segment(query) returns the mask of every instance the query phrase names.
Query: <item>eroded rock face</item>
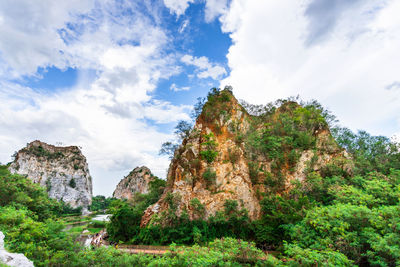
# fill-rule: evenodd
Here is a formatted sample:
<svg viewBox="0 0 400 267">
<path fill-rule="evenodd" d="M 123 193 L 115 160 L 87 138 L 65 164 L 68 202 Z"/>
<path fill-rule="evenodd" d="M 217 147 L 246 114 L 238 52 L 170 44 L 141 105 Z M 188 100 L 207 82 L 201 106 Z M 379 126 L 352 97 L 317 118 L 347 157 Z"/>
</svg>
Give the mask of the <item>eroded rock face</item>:
<svg viewBox="0 0 400 267">
<path fill-rule="evenodd" d="M 126 199 L 131 200 L 135 193 L 145 194 L 149 192 L 149 183 L 153 180 L 153 176 L 149 168 L 144 166 L 140 167 L 137 167 L 133 170 L 125 177 L 119 182 L 112 196 L 119 199 Z"/>
<path fill-rule="evenodd" d="M 290 162 L 289 151 L 283 151 L 283 158 L 277 167 L 278 159 L 272 159 L 265 151 L 262 153 L 250 147 L 261 135 L 264 129 L 270 127 L 268 123 L 281 119 L 278 114 L 287 112 L 291 114 L 290 109 L 295 110 L 300 106 L 295 103 L 289 103 L 264 118 L 252 116 L 243 108 L 229 91 L 223 89 L 212 101 L 204 106 L 202 113 L 197 119 L 194 127 L 189 136 L 184 139 L 181 146 L 176 150 L 169 168 L 167 179 L 167 187 L 159 201 L 145 211 L 141 224 L 143 226 L 151 223 L 153 219 L 164 215 L 171 207 L 172 201 L 177 216 L 181 215 L 184 211 L 188 213 L 190 219 L 196 219 L 196 213 L 190 202 L 196 197 L 205 208 L 205 213 L 203 219 L 207 219 L 218 211 L 223 211 L 226 200 L 237 200 L 239 209 L 244 208 L 248 211 L 249 217 L 254 220 L 261 216 L 260 200 L 267 194 L 279 194 L 290 189 L 294 180 L 302 182 L 306 179 L 307 173 L 320 171 L 327 164 L 338 161 L 345 170 L 349 158 L 345 151 L 337 146 L 326 125 L 311 133 L 315 141 L 312 149 L 292 149 L 296 163 Z M 214 158 L 213 151 L 216 153 Z"/>
<path fill-rule="evenodd" d="M 20 253 L 11 253 L 6 251 L 4 247 L 4 235 L 1 231 L 0 234 L 0 263 L 4 263 L 8 266 L 27 267 L 34 267 L 34 266 L 33 262 L 28 259 L 24 254 Z"/>
<path fill-rule="evenodd" d="M 10 172 L 26 176 L 34 182 L 39 184 L 47 190 L 49 197 L 69 203 L 74 208 L 79 207 L 83 207 L 83 212 L 87 212 L 88 207 L 91 203 L 92 199 L 92 179 L 90 175 L 87 162 L 81 151 L 77 146 L 59 147 L 47 144 L 37 140 L 30 143 L 24 148 L 17 152 L 14 162 L 9 167 Z"/>
</svg>

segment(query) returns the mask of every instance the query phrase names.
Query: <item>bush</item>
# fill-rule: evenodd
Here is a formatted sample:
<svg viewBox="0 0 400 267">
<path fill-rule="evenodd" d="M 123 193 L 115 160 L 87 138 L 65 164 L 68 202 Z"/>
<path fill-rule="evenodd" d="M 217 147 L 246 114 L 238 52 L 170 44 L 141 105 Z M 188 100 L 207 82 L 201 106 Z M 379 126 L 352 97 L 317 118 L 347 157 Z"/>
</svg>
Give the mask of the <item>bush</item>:
<svg viewBox="0 0 400 267">
<path fill-rule="evenodd" d="M 206 141 L 202 142 L 202 147 L 206 148 L 200 152 L 201 158 L 207 161 L 207 163 L 212 163 L 218 155 L 218 151 L 214 150 L 217 146 L 218 145 L 215 141 L 214 138 L 215 138 L 213 133 L 211 132 L 208 134 L 206 134 L 203 136 L 205 140 Z"/>
<path fill-rule="evenodd" d="M 330 250 L 323 250 L 305 249 L 293 244 L 285 244 L 285 253 L 295 261 L 298 264 L 302 266 L 329 266 L 333 267 L 338 266 L 354 266 L 352 260 L 350 260 L 342 253 Z"/>
<path fill-rule="evenodd" d="M 337 204 L 331 206 L 317 207 L 309 211 L 303 221 L 294 227 L 292 231 L 292 237 L 302 249 L 306 248 L 322 250 L 335 250 L 346 255 L 349 259 L 354 260 L 356 264 L 362 265 L 366 264 L 384 266 L 395 266 L 400 264 L 400 250 L 398 244 L 400 244 L 400 234 L 394 225 L 399 225 L 400 221 L 398 215 L 400 212 L 400 206 L 389 206 L 370 209 L 364 206 L 358 206 L 350 204 Z"/>
<path fill-rule="evenodd" d="M 200 154 L 202 158 L 202 159 L 207 161 L 207 163 L 212 163 L 218 155 L 218 152 L 213 150 L 203 150 L 205 151 L 201 151 Z"/>
<path fill-rule="evenodd" d="M 205 213 L 205 208 L 203 204 L 196 198 L 193 198 L 190 202 L 190 206 L 192 207 L 197 218 L 198 219 L 202 219 L 204 217 Z"/>
<path fill-rule="evenodd" d="M 92 198 L 92 204 L 89 206 L 89 210 L 94 211 L 106 211 L 109 207 L 112 201 L 116 199 L 114 198 L 107 197 L 99 195 Z"/>
<path fill-rule="evenodd" d="M 9 205 L 17 207 L 24 207 L 35 215 L 39 221 L 43 221 L 53 216 L 54 213 L 62 213 L 62 206 L 55 200 L 49 199 L 46 190 L 41 187 L 37 184 L 35 184 L 28 178 L 18 175 L 13 175 L 8 171 L 7 166 L 0 166 L 0 206 L 5 206 Z"/>
<path fill-rule="evenodd" d="M 71 188 L 75 188 L 76 187 L 76 183 L 74 178 L 71 178 L 70 182 L 69 180 L 69 185 Z"/>
<path fill-rule="evenodd" d="M 206 181 L 207 185 L 211 185 L 215 183 L 216 179 L 216 172 L 211 169 L 212 168 L 208 168 L 204 171 L 203 175 L 203 179 Z"/>
<path fill-rule="evenodd" d="M 228 149 L 228 156 L 229 160 L 233 166 L 234 165 L 235 165 L 238 161 L 240 157 L 240 153 L 239 151 L 235 149 L 235 150 Z"/>
</svg>

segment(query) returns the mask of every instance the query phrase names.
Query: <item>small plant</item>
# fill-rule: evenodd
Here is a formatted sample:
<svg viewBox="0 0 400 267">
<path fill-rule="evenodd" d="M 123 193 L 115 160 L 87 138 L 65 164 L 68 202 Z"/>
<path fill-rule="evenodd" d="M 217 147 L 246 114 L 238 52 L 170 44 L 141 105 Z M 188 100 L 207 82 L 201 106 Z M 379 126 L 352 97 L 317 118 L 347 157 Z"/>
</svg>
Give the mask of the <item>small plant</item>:
<svg viewBox="0 0 400 267">
<path fill-rule="evenodd" d="M 253 184 L 257 184 L 258 182 L 258 172 L 259 174 L 258 168 L 258 164 L 254 162 L 250 162 L 248 163 L 249 171 L 249 175 L 251 180 Z"/>
<path fill-rule="evenodd" d="M 235 163 L 237 163 L 240 157 L 240 152 L 236 149 L 233 150 L 229 149 L 228 148 L 228 153 L 229 161 L 233 164 L 231 165 L 235 165 Z"/>
<path fill-rule="evenodd" d="M 190 202 L 191 207 L 193 208 L 194 212 L 198 219 L 200 219 L 204 217 L 205 212 L 205 208 L 203 204 L 197 198 L 193 198 Z"/>
<path fill-rule="evenodd" d="M 74 178 L 73 178 L 69 181 L 69 185 L 71 188 L 75 188 L 76 187 L 76 183 Z"/>
<path fill-rule="evenodd" d="M 226 200 L 224 204 L 224 211 L 227 216 L 231 215 L 237 212 L 238 210 L 238 202 L 235 200 Z"/>
<path fill-rule="evenodd" d="M 203 177 L 204 179 L 207 183 L 207 185 L 210 185 L 215 183 L 216 177 L 216 172 L 211 169 L 212 168 L 207 168 L 203 174 Z"/>
<path fill-rule="evenodd" d="M 202 158 L 203 159 L 207 161 L 207 163 L 212 163 L 215 159 L 217 157 L 218 153 L 217 151 L 207 150 L 203 151 L 201 151 L 200 154 Z"/>
<path fill-rule="evenodd" d="M 49 192 L 50 192 L 51 188 L 51 182 L 49 178 L 46 180 L 46 191 Z"/>
<path fill-rule="evenodd" d="M 78 164 L 74 164 L 73 166 L 74 170 L 78 170 L 79 169 L 79 165 Z"/>
<path fill-rule="evenodd" d="M 201 151 L 200 154 L 203 159 L 207 161 L 207 163 L 212 163 L 218 155 L 218 152 L 214 150 L 218 144 L 216 142 L 214 139 L 214 135 L 211 131 L 209 134 L 206 134 L 202 137 L 204 137 L 206 141 L 202 143 L 202 147 L 203 145 L 205 148 L 205 150 Z"/>
<path fill-rule="evenodd" d="M 201 161 L 198 159 L 194 159 L 190 161 L 190 165 L 192 168 L 199 169 L 201 166 Z"/>
</svg>

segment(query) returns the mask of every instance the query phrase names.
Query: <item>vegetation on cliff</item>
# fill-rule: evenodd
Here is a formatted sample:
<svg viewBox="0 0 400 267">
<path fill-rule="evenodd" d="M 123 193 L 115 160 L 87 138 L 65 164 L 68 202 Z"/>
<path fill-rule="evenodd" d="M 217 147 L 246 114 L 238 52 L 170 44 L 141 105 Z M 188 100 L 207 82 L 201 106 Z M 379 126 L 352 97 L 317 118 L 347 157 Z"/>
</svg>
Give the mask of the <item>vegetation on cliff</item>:
<svg viewBox="0 0 400 267">
<path fill-rule="evenodd" d="M 183 170 L 178 176 L 169 176 L 167 186 L 173 186 L 175 178 L 181 185 L 186 166 L 190 167 L 188 173 L 197 170 L 193 187 L 196 182 L 204 183 L 204 188 L 214 194 L 219 194 L 218 187 L 211 185 L 218 175 L 215 171 L 215 164 L 237 164 L 241 148 L 247 161 L 252 185 L 260 204 L 260 216 L 252 221 L 240 200 L 225 199 L 222 210 L 205 218 L 206 207 L 198 198 L 191 198 L 187 209 L 178 210 L 182 205 L 182 196 L 167 189 L 162 198 L 166 209 L 152 217 L 152 223 L 125 239 L 132 243 L 153 244 L 167 244 L 171 242 L 182 244 L 206 244 L 216 238 L 231 237 L 255 241 L 260 248 L 277 250 L 296 261 L 305 265 L 324 263 L 320 259 L 327 257 L 330 264 L 334 266 L 333 259 L 344 259 L 342 266 L 350 264 L 377 266 L 395 266 L 400 264 L 400 242 L 399 221 L 400 173 L 400 145 L 385 137 L 373 136 L 361 131 L 356 134 L 347 129 L 334 126 L 335 118 L 315 101 L 298 104 L 291 99 L 283 100 L 264 106 L 242 105 L 242 112 L 247 112 L 245 127 L 237 123 L 229 112 L 232 95 L 230 91 L 213 89 L 209 94 L 206 102 L 200 99 L 197 109 L 198 114 L 197 123 L 205 124 L 212 130 L 206 134 L 197 132 L 197 127 L 190 131 L 185 127 L 176 127 L 178 135 L 183 128 L 182 145 L 175 144 L 172 157 L 172 168 L 177 161 Z M 199 158 L 185 158 L 190 136 L 201 134 Z M 226 157 L 217 147 L 220 135 L 235 141 L 237 150 L 230 149 Z M 229 131 L 224 127 L 228 123 Z"/>
</svg>

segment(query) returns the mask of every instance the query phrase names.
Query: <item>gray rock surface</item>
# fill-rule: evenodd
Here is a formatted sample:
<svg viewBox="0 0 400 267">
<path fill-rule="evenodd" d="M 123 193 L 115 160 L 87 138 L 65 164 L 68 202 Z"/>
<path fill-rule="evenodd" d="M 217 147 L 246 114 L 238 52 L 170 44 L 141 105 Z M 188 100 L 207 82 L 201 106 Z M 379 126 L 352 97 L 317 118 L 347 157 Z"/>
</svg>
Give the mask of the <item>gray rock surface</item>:
<svg viewBox="0 0 400 267">
<path fill-rule="evenodd" d="M 120 181 L 115 190 L 113 194 L 113 197 L 121 199 L 132 199 L 135 193 L 139 193 L 144 194 L 148 193 L 149 189 L 149 182 L 154 178 L 149 168 L 143 166 L 141 167 L 137 167 L 133 170 L 125 177 Z"/>
<path fill-rule="evenodd" d="M 90 175 L 87 162 L 81 151 L 77 146 L 59 147 L 47 144 L 37 140 L 30 143 L 24 148 L 17 152 L 14 162 L 9 167 L 10 172 L 26 176 L 34 182 L 39 184 L 47 189 L 49 197 L 69 203 L 74 208 L 79 207 L 83 207 L 83 213 L 86 213 L 92 200 L 92 179 Z"/>
<path fill-rule="evenodd" d="M 24 254 L 20 253 L 11 253 L 6 251 L 4 247 L 4 240 L 5 236 L 1 231 L 0 234 L 0 263 L 3 263 L 9 266 L 28 267 L 32 267 L 34 266 L 33 262 L 26 258 Z"/>
</svg>

